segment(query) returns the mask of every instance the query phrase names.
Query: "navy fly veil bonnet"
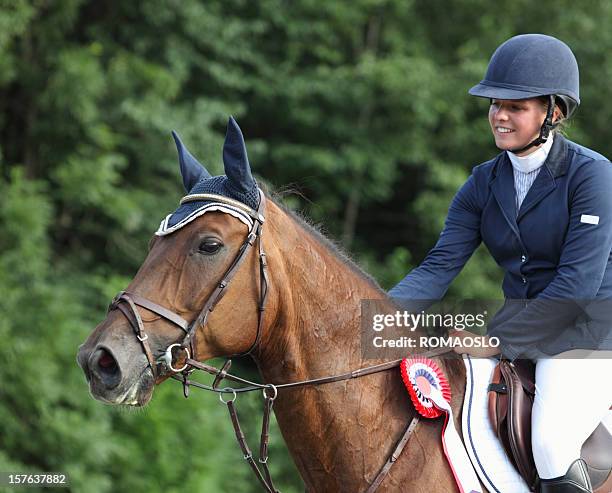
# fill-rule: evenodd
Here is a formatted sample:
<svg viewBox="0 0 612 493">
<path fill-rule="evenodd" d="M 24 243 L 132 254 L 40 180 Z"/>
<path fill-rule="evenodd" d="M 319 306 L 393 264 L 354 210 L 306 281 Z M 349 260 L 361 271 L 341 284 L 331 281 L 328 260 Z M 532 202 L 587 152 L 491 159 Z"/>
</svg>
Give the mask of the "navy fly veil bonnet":
<svg viewBox="0 0 612 493">
<path fill-rule="evenodd" d="M 188 194 L 181 202 L 180 206 L 162 221 L 155 235 L 161 236 L 169 234 L 181 228 L 206 212 L 215 210 L 229 213 L 243 222 L 250 228 L 253 222 L 250 214 L 245 213 L 245 207 L 257 212 L 260 200 L 259 190 L 256 182 L 251 173 L 246 148 L 241 130 L 234 119 L 230 117 L 228 122 L 227 129 L 223 150 L 223 158 L 225 175 L 212 177 L 208 172 L 186 148 L 176 133 L 171 132 L 176 144 L 184 187 Z M 223 201 L 216 201 L 210 194 L 224 197 Z"/>
</svg>

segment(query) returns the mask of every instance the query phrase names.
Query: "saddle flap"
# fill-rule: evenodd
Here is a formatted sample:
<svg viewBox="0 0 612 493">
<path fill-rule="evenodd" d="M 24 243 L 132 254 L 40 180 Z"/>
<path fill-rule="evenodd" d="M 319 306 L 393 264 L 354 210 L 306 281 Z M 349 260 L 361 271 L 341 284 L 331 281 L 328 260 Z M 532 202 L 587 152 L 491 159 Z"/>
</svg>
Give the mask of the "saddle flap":
<svg viewBox="0 0 612 493">
<path fill-rule="evenodd" d="M 501 370 L 499 365 L 496 365 L 491 378 L 491 382 L 488 389 L 488 405 L 490 421 L 495 432 L 499 437 L 501 434 L 501 428 L 505 426 L 505 419 L 507 415 L 508 398 L 507 395 L 507 387 L 502 378 Z"/>
<path fill-rule="evenodd" d="M 507 454 L 527 484 L 533 486 L 536 481 L 537 475 L 531 448 L 531 414 L 533 401 L 535 393 L 535 366 L 530 360 L 517 360 L 513 363 L 502 359 L 494 370 L 489 388 L 489 411 L 494 430 L 502 443 Z"/>
<path fill-rule="evenodd" d="M 534 394 L 527 389 L 535 389 L 535 367 L 529 360 L 520 360 L 521 362 L 510 363 L 504 360 L 501 364 L 501 372 L 508 387 L 508 432 L 511 450 L 520 474 L 524 477 L 528 484 L 534 484 L 536 477 L 536 471 L 531 448 L 531 417 Z"/>
</svg>

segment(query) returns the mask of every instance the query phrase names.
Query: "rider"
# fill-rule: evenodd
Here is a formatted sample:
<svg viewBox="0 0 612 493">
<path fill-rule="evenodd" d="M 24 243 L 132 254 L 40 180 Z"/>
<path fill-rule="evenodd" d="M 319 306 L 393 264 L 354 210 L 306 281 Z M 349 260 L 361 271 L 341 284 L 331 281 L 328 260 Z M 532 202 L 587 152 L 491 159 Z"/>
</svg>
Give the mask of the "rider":
<svg viewBox="0 0 612 493">
<path fill-rule="evenodd" d="M 532 448 L 543 492 L 592 492 L 584 462 L 579 458 L 582 444 L 599 424 L 612 403 L 612 385 L 608 382 L 612 369 L 612 337 L 608 317 L 600 324 L 576 323 L 579 308 L 584 308 L 584 300 L 612 299 L 612 165 L 604 156 L 566 139 L 558 130 L 580 104 L 578 65 L 570 48 L 558 39 L 540 34 L 527 34 L 511 38 L 498 47 L 491 59 L 484 79 L 469 91 L 471 95 L 490 99 L 489 121 L 496 145 L 502 152 L 492 159 L 474 168 L 470 177 L 454 197 L 440 238 L 423 262 L 389 292 L 394 298 L 412 300 L 439 300 L 482 240 L 505 274 L 503 287 L 506 303 L 488 326 L 486 337 L 459 331 L 453 336 L 481 338 L 483 345 L 456 349 L 457 352 L 486 357 L 494 356 L 500 349 L 487 344 L 491 335 L 500 339 L 502 355 L 508 359 L 527 358 L 536 361 L 536 393 L 532 417 Z M 589 350 L 590 358 L 571 359 L 577 349 Z"/>
</svg>

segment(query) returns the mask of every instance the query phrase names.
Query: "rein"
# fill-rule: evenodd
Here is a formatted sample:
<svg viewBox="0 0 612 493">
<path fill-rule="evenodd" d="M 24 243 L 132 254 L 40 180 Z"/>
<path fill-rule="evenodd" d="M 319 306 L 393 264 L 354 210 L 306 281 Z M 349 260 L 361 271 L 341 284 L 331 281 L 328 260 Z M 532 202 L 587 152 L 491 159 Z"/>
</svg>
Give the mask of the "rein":
<svg viewBox="0 0 612 493">
<path fill-rule="evenodd" d="M 182 371 L 182 378 L 175 374 L 171 377 L 183 383 L 184 396 L 189 398 L 189 387 L 193 386 L 205 390 L 218 393 L 221 402 L 227 405 L 237 441 L 243 453 L 243 457 L 248 463 L 267 493 L 279 493 L 274 486 L 268 467 L 269 417 L 279 390 L 308 386 L 314 386 L 358 378 L 398 367 L 403 359 L 398 359 L 388 362 L 362 368 L 341 374 L 281 384 L 260 384 L 229 373 L 227 372 L 231 366 L 231 359 L 227 360 L 221 369 L 188 358 L 184 366 L 190 368 Z M 263 470 L 263 475 L 255 462 L 241 427 L 234 403 L 238 393 L 250 392 L 259 390 L 263 392 L 264 405 L 260 445 L 259 462 Z M 376 476 L 365 493 L 374 493 L 378 488 L 403 450 L 419 421 L 419 416 L 415 413 L 389 457 Z M 212 386 L 188 379 L 189 374 L 196 370 L 202 371 L 215 376 Z M 434 357 L 453 351 L 447 348 L 440 348 L 418 354 L 424 357 Z M 218 388 L 222 380 L 228 380 L 247 386 L 238 388 L 228 387 Z M 232 393 L 231 399 L 225 400 L 222 395 Z"/>
<path fill-rule="evenodd" d="M 235 356 L 244 356 L 252 353 L 260 343 L 263 319 L 268 290 L 267 262 L 261 239 L 262 229 L 264 223 L 265 197 L 260 190 L 260 204 L 256 211 L 235 200 L 213 194 L 200 194 L 188 195 L 181 200 L 181 204 L 192 201 L 211 200 L 237 208 L 251 219 L 252 223 L 246 238 L 223 277 L 205 303 L 198 316 L 190 323 L 177 314 L 158 304 L 136 294 L 122 291 L 110 302 L 109 311 L 119 309 L 128 321 L 141 345 L 155 380 L 160 376 L 157 367 L 162 364 L 173 373 L 170 377 L 182 382 L 184 397 L 188 397 L 191 386 L 219 394 L 220 401 L 227 406 L 238 443 L 246 460 L 264 489 L 268 493 L 279 493 L 273 483 L 268 466 L 269 423 L 274 401 L 277 397 L 279 390 L 308 386 L 314 386 L 358 378 L 398 367 L 403 360 L 399 359 L 336 375 L 280 384 L 260 384 L 229 373 L 231 358 L 227 360 L 221 369 L 197 361 L 194 339 L 197 329 L 205 326 L 209 315 L 224 295 L 227 287 L 243 262 L 254 243 L 258 242 L 260 281 L 257 330 L 255 338 L 248 350 Z M 250 392 L 262 390 L 264 401 L 262 428 L 258 461 L 261 467 L 256 464 L 241 427 L 234 402 L 238 393 Z M 155 361 L 137 306 L 147 309 L 179 327 L 185 334 L 181 342 L 170 344 L 159 359 Z M 415 414 L 387 460 L 371 483 L 365 493 L 374 493 L 398 458 L 419 421 L 419 416 Z M 189 379 L 189 375 L 197 370 L 209 373 L 215 377 L 211 386 Z M 173 368 L 174 348 L 184 352 L 186 356 L 182 368 Z M 446 347 L 419 354 L 428 357 L 433 357 L 452 351 Z M 218 388 L 223 379 L 244 385 L 238 388 L 228 387 Z M 223 399 L 225 394 L 233 395 L 227 400 Z"/>
</svg>

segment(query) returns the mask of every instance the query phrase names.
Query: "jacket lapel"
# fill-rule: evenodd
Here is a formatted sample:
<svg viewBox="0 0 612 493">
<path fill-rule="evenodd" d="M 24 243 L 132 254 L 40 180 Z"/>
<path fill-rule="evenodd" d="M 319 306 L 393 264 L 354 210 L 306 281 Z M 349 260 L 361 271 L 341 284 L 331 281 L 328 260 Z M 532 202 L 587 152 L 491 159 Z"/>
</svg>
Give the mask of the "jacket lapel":
<svg viewBox="0 0 612 493">
<path fill-rule="evenodd" d="M 544 165 L 529 190 L 518 212 L 516 222 L 518 223 L 524 215 L 534 207 L 550 193 L 556 188 L 555 178 L 564 174 L 567 169 L 567 162 L 566 158 L 567 150 L 567 143 L 562 135 L 555 135 L 553 144 Z"/>
<path fill-rule="evenodd" d="M 515 234 L 520 240 L 520 235 L 516 220 L 516 202 L 512 166 L 506 153 L 503 152 L 496 165 L 496 174 L 490 185 L 493 194 L 502 212 L 504 217 Z"/>
</svg>

